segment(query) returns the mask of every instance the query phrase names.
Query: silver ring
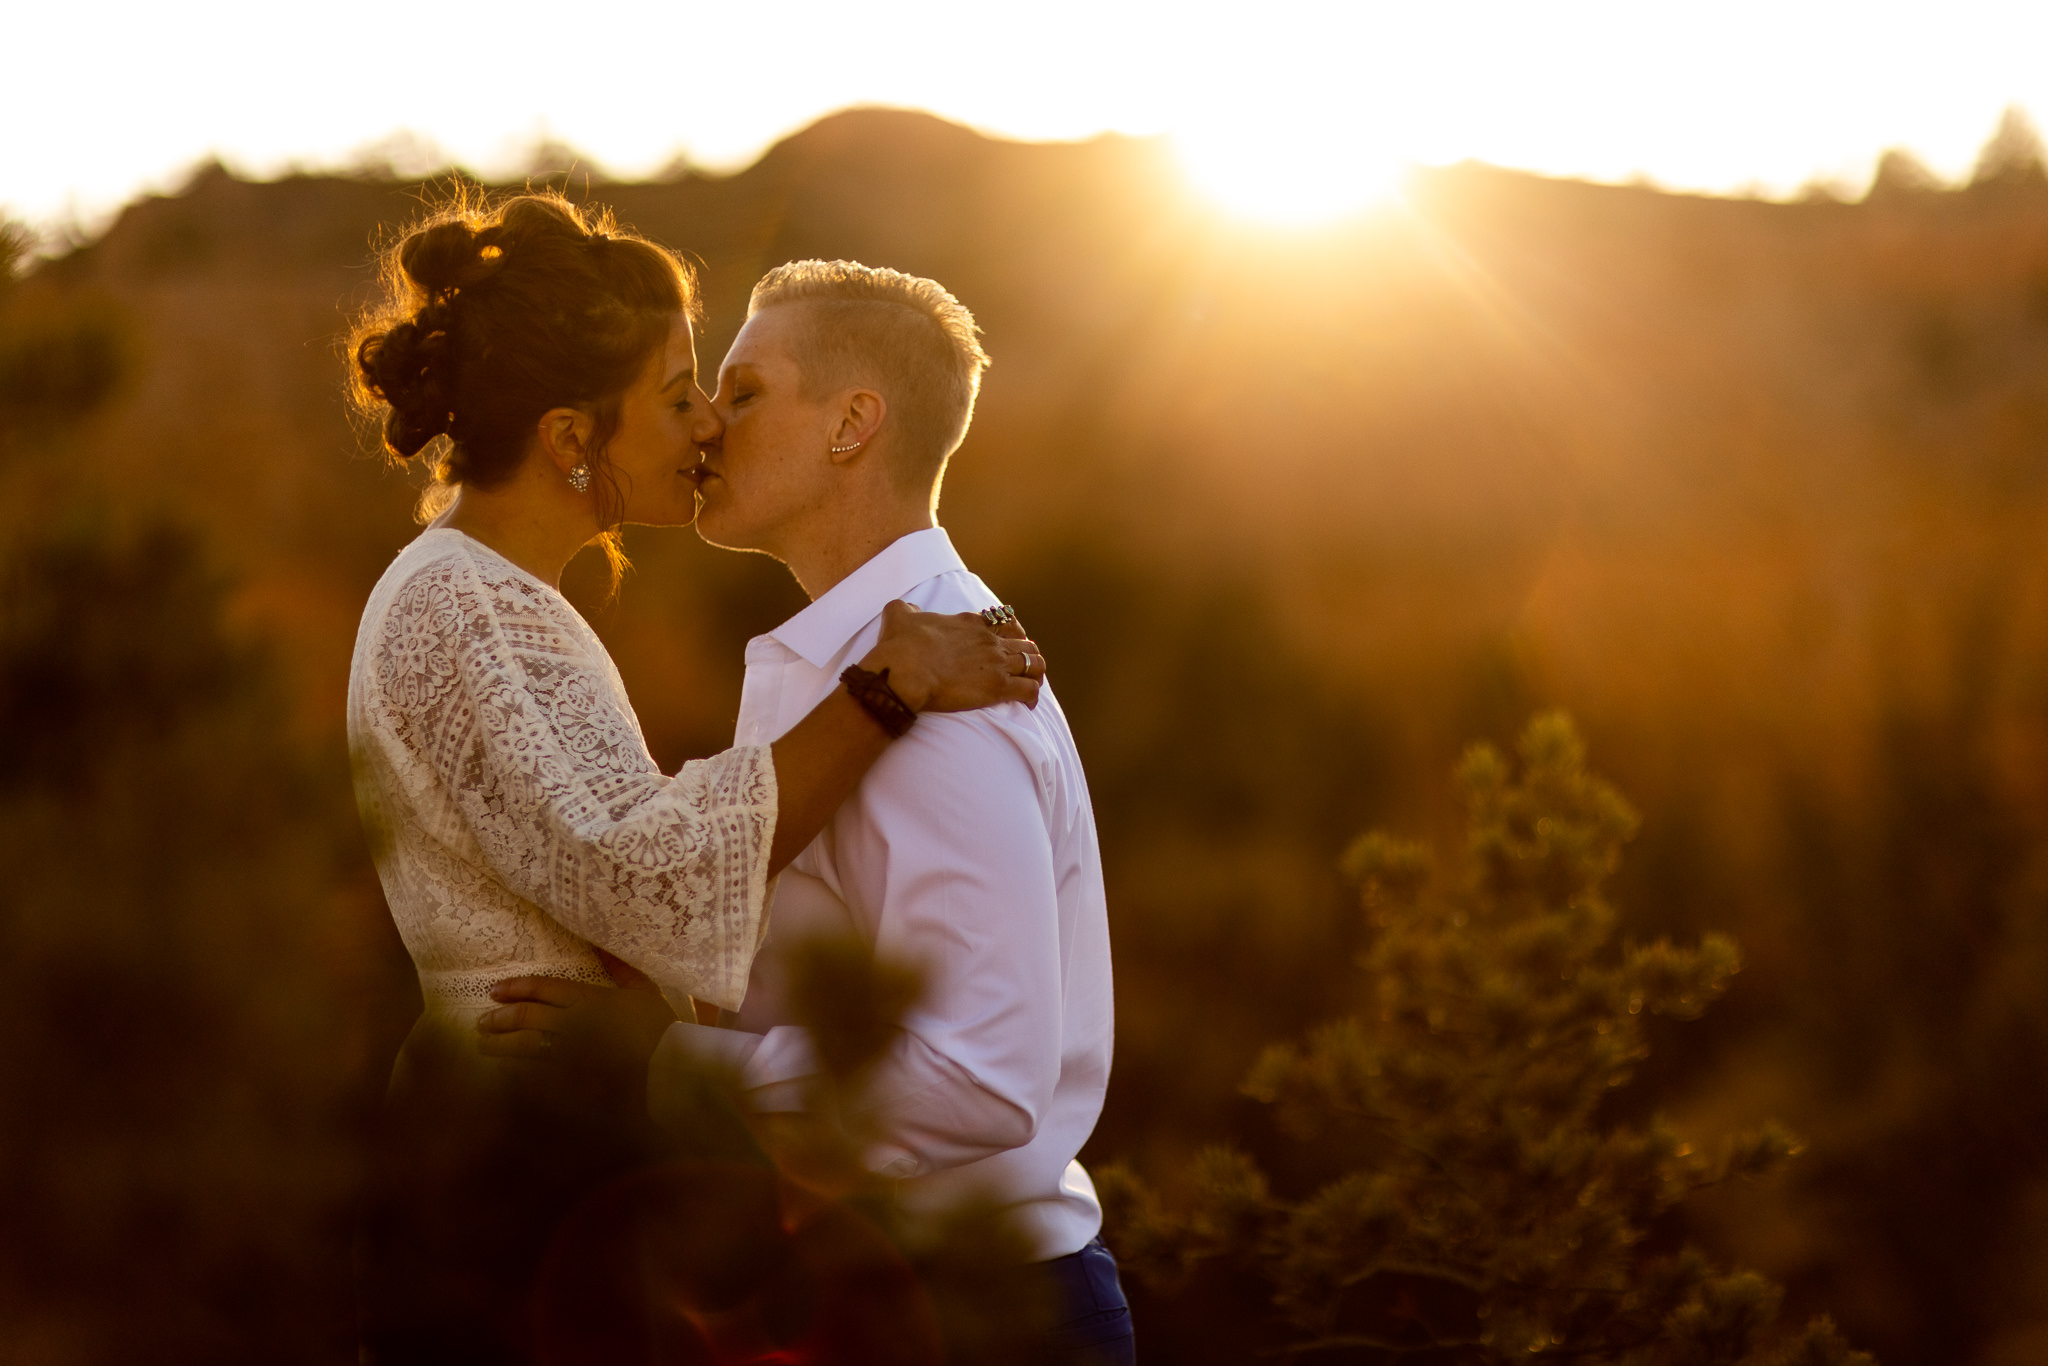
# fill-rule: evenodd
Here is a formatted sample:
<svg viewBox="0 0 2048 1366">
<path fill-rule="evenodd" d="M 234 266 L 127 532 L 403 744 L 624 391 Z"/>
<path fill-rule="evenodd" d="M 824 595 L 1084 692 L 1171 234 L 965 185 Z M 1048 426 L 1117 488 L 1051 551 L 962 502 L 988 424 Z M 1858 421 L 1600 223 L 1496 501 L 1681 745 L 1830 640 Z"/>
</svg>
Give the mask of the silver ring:
<svg viewBox="0 0 2048 1366">
<path fill-rule="evenodd" d="M 1016 619 L 1016 611 L 1005 603 L 993 607 L 982 609 L 978 614 L 991 629 L 996 629 Z"/>
</svg>

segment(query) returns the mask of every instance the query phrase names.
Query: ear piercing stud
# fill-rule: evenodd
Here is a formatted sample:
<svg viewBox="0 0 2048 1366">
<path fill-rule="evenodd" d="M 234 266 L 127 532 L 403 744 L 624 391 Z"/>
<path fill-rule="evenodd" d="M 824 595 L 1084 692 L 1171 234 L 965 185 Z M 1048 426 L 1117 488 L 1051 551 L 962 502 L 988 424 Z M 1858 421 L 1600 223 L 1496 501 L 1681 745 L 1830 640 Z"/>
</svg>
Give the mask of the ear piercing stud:
<svg viewBox="0 0 2048 1366">
<path fill-rule="evenodd" d="M 572 490 L 579 494 L 587 492 L 591 483 L 592 475 L 588 464 L 580 462 L 567 472 L 567 480 Z"/>
</svg>

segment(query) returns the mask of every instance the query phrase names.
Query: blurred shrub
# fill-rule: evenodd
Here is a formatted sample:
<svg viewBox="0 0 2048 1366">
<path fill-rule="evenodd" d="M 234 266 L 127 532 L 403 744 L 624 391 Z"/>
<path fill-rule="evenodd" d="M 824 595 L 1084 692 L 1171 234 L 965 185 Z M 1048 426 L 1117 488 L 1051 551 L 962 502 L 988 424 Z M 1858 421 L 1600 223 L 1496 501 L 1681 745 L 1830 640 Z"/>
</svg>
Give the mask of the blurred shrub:
<svg viewBox="0 0 2048 1366">
<path fill-rule="evenodd" d="M 75 516 L 17 546 L 0 572 L 0 868 L 0 954 L 11 979 L 0 1010 L 9 1059 L 0 1093 L 0 1205 L 8 1212 L 0 1252 L 0 1336 L 23 1361 L 284 1362 L 353 1359 L 346 1249 L 362 1112 L 386 1050 L 368 1023 L 389 979 L 378 974 L 377 904 L 363 885 L 346 786 L 332 762 L 310 759 L 288 735 L 268 658 L 223 626 L 223 587 L 190 535 L 161 525 L 122 535 Z"/>
<path fill-rule="evenodd" d="M 1647 1052 L 1643 1016 L 1695 1017 L 1722 992 L 1738 961 L 1732 941 L 1711 935 L 1696 949 L 1616 945 L 1617 916 L 1601 892 L 1637 819 L 1615 790 L 1585 769 L 1582 746 L 1568 719 L 1556 714 L 1532 722 L 1522 738 L 1519 774 L 1491 747 L 1475 747 L 1460 770 L 1468 826 L 1463 862 L 1453 878 L 1435 876 L 1427 849 L 1374 833 L 1352 845 L 1346 869 L 1361 885 L 1371 934 L 1356 1014 L 1265 1053 L 1244 1086 L 1310 1154 L 1299 1169 L 1325 1175 L 1307 1195 L 1278 1194 L 1255 1161 L 1225 1148 L 1205 1152 L 1190 1175 L 1191 1203 L 1173 1209 L 1124 1168 L 1102 1174 L 1121 1248 L 1153 1281 L 1182 1282 L 1205 1262 L 1229 1262 L 1271 1285 L 1281 1330 L 1265 1351 L 1312 1360 L 1631 1363 L 1864 1363 L 1822 1319 L 1795 1335 L 1771 1332 L 1779 1291 L 1755 1274 L 1718 1272 L 1695 1250 L 1662 1251 L 1653 1237 L 1657 1220 L 1693 1191 L 1774 1167 L 1796 1144 L 1774 1128 L 1737 1138 L 1709 1158 L 1659 1123 L 1643 1129 L 1605 1122 L 1602 1107 Z"/>
<path fill-rule="evenodd" d="M 0 222 L 0 442 L 16 432 L 44 430 L 87 414 L 109 396 L 125 372 L 125 335 L 112 309 L 70 307 L 60 311 L 12 307 L 18 276 L 32 243 L 28 233 L 17 224 Z"/>
<path fill-rule="evenodd" d="M 922 993 L 918 972 L 877 958 L 863 938 L 816 938 L 791 953 L 794 1021 L 820 1032 L 820 1067 L 801 1110 L 746 1117 L 758 1143 L 735 1123 L 744 1110 L 731 1077 L 711 1068 L 686 1076 L 665 1068 L 653 1109 L 667 1151 L 604 1183 L 579 1201 L 550 1239 L 533 1296 L 539 1359 L 551 1366 L 611 1366 L 625 1362 L 779 1362 L 844 1366 L 1028 1366 L 1040 1360 L 1048 1286 L 1026 1266 L 1027 1251 L 999 1207 L 974 1202 L 938 1217 L 907 1218 L 891 1182 L 871 1174 L 863 1159 L 879 1135 L 877 1113 L 861 1096 L 875 1064 L 899 1035 L 901 1017 Z M 516 1206 L 503 1189 L 483 1192 L 482 1219 L 451 1220 L 461 1247 L 499 1206 Z M 550 1140 L 533 1150 L 545 1166 L 556 1166 L 565 1147 Z M 418 1148 L 435 1147 L 441 1125 Z"/>
</svg>

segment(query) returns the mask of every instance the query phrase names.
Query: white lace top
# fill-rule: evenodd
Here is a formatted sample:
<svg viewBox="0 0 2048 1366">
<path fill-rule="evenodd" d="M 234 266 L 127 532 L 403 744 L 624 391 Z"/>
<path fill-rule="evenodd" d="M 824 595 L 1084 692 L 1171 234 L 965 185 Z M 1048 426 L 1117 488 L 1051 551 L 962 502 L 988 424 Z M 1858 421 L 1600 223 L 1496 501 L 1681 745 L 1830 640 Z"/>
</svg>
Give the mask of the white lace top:
<svg viewBox="0 0 2048 1366">
<path fill-rule="evenodd" d="M 590 945 L 599 945 L 649 974 L 674 1001 L 686 994 L 737 1009 L 761 935 L 778 788 L 768 746 L 738 747 L 666 777 L 651 758 L 613 662 L 591 629 L 557 591 L 458 530 L 428 529 L 403 550 L 370 595 L 357 640 L 350 679 L 348 725 L 359 802 L 387 901 L 420 976 L 429 1011 L 461 1011 L 488 1006 L 490 985 L 513 975 L 541 974 L 597 983 L 610 981 Z"/>
</svg>

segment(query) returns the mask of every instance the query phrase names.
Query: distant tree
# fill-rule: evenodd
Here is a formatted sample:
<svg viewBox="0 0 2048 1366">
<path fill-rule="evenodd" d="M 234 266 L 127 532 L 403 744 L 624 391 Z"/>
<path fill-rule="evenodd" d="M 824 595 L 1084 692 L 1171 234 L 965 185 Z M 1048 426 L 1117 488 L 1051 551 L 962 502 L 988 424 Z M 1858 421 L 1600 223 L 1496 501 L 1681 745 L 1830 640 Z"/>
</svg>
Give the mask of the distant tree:
<svg viewBox="0 0 2048 1366">
<path fill-rule="evenodd" d="M 2023 108 L 2013 104 L 2004 110 L 1996 128 L 1981 150 L 1970 181 L 1971 188 L 2013 189 L 2048 188 L 2048 163 L 2040 133 Z"/>
<path fill-rule="evenodd" d="M 1838 204 L 1850 202 L 1854 197 L 1853 188 L 1846 188 L 1837 177 L 1817 173 L 1800 186 L 1793 195 L 1793 202 L 1805 204 Z"/>
<path fill-rule="evenodd" d="M 1703 1154 L 1658 1122 L 1644 1130 L 1603 1120 L 1603 1104 L 1645 1055 L 1644 1016 L 1695 1017 L 1722 992 L 1738 961 L 1732 941 L 1710 935 L 1696 949 L 1616 944 L 1617 918 L 1601 891 L 1637 818 L 1613 788 L 1586 770 L 1580 738 L 1563 715 L 1535 720 L 1520 740 L 1521 773 L 1489 746 L 1472 749 L 1459 771 L 1469 830 L 1457 875 L 1438 877 L 1427 849 L 1374 832 L 1353 844 L 1344 865 L 1361 887 L 1371 931 L 1357 1013 L 1263 1055 L 1244 1086 L 1329 1173 L 1322 1187 L 1301 1196 L 1276 1191 L 1252 1159 L 1216 1148 L 1197 1159 L 1186 1204 L 1171 1206 L 1124 1168 L 1102 1174 L 1120 1251 L 1140 1274 L 1169 1286 L 1206 1261 L 1234 1262 L 1267 1281 L 1289 1336 L 1274 1349 L 1285 1358 L 1487 1365 L 1510 1362 L 1869 1366 L 1823 1318 L 1794 1333 L 1774 1328 L 1780 1292 L 1757 1274 L 1717 1270 L 1696 1250 L 1654 1251 L 1653 1225 L 1690 1193 L 1770 1169 L 1797 1149 L 1785 1133 L 1770 1126 Z"/>
<path fill-rule="evenodd" d="M 26 307 L 20 300 L 22 278 L 34 244 L 34 235 L 18 223 L 0 221 L 0 452 L 5 450 L 11 437 L 24 432 L 43 433 L 87 414 L 107 399 L 125 370 L 122 331 L 115 316 L 103 309 L 70 307 L 60 310 Z"/>
<path fill-rule="evenodd" d="M 1945 188 L 1940 179 L 1918 158 L 1905 149 L 1893 148 L 1885 151 L 1879 158 L 1871 185 L 1866 196 L 1866 202 L 1888 202 L 1935 193 Z"/>
</svg>

